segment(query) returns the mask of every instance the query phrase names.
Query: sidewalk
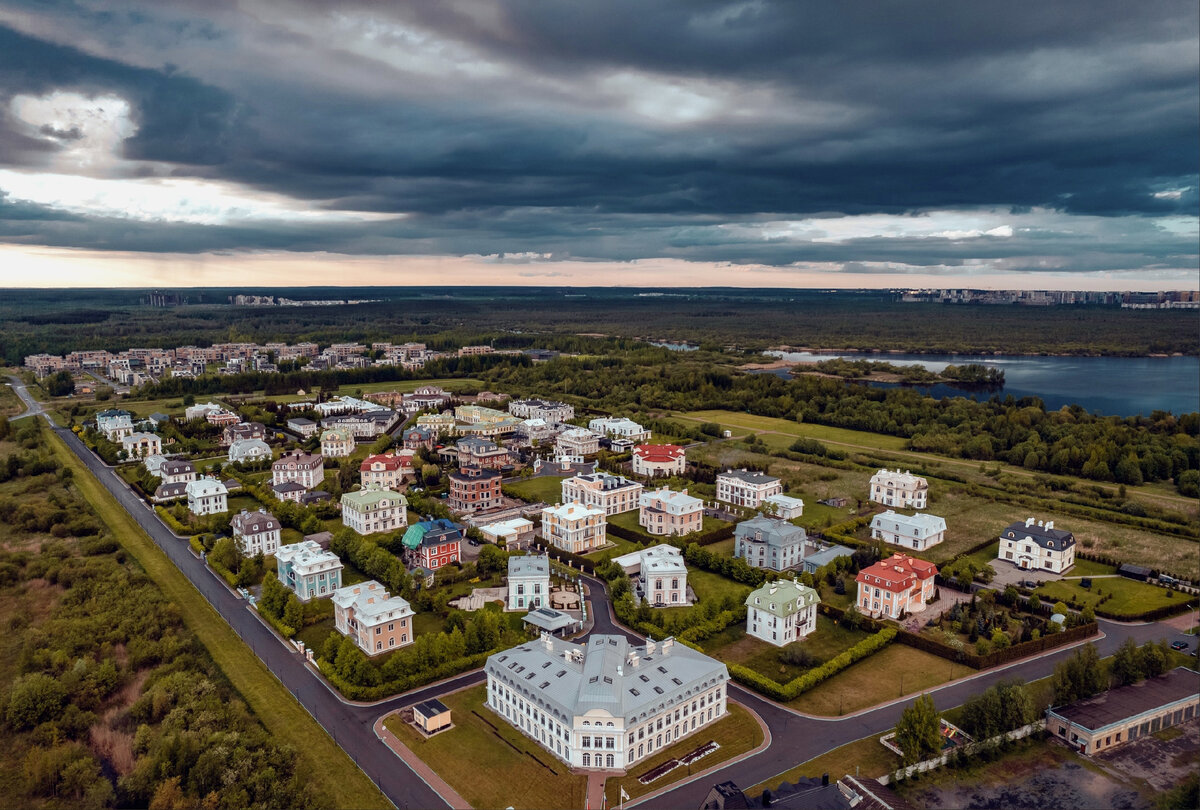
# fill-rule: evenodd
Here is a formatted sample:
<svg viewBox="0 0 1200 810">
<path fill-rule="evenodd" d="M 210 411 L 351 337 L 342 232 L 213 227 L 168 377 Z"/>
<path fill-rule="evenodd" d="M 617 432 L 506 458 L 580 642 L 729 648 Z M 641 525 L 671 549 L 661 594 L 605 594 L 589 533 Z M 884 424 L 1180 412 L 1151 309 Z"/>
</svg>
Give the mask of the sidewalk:
<svg viewBox="0 0 1200 810">
<path fill-rule="evenodd" d="M 388 714 L 377 719 L 372 727 L 377 737 L 383 742 L 413 770 L 428 786 L 442 797 L 449 805 L 457 810 L 467 810 L 471 807 L 467 802 L 407 747 L 383 724 Z"/>
</svg>

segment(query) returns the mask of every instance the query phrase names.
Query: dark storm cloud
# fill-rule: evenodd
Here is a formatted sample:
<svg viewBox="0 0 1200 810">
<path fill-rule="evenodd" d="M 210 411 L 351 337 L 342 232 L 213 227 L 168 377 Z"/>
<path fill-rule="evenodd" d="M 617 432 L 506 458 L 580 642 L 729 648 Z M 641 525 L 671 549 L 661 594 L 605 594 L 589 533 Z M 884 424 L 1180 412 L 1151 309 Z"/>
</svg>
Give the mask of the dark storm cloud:
<svg viewBox="0 0 1200 810">
<path fill-rule="evenodd" d="M 232 182 L 333 208 L 410 215 L 404 220 L 301 228 L 281 223 L 209 226 L 128 222 L 109 217 L 55 222 L 40 233 L 46 244 L 154 251 L 250 248 L 382 253 L 486 254 L 533 251 L 580 258 L 636 259 L 651 256 L 785 265 L 794 262 L 894 262 L 948 266 L 981 258 L 1031 269 L 1036 256 L 1078 255 L 1080 270 L 1195 264 L 1195 238 L 1136 225 L 1105 228 L 1094 217 L 1136 220 L 1197 213 L 1197 8 L 1176 2 L 1062 4 L 669 2 L 391 4 L 326 2 L 228 4 L 6 3 L 0 0 L 0 99 L 65 89 L 122 95 L 131 102 L 140 128 L 125 144 L 126 158 L 168 164 L 182 175 Z M 1079 215 L 1088 226 L 1019 230 L 1005 238 L 937 239 L 900 236 L 797 243 L 719 226 L 826 216 L 978 209 L 1011 211 L 1014 217 Z M 36 166 L 52 148 L 0 120 L 0 163 Z"/>
</svg>

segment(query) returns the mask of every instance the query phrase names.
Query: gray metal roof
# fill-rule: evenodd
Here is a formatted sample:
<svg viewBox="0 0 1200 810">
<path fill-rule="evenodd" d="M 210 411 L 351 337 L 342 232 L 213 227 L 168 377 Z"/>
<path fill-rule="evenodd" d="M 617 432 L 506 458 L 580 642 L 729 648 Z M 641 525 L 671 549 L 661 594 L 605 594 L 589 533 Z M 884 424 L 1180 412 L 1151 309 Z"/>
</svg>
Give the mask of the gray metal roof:
<svg viewBox="0 0 1200 810">
<path fill-rule="evenodd" d="M 1031 540 L 1041 547 L 1059 550 L 1073 546 L 1076 542 L 1071 532 L 1023 522 L 1015 522 L 1007 527 L 1001 535 L 1003 539 Z"/>
<path fill-rule="evenodd" d="M 541 639 L 489 657 L 485 666 L 486 672 L 541 705 L 567 723 L 574 717 L 595 709 L 626 720 L 630 724 L 679 704 L 729 678 L 726 665 L 671 639 L 635 647 L 623 636 L 594 635 L 583 646 L 544 635 Z"/>
<path fill-rule="evenodd" d="M 802 528 L 782 519 L 760 515 L 736 525 L 735 532 L 737 538 L 754 541 L 761 532 L 761 541 L 766 543 L 770 546 L 782 546 L 805 541 L 807 537 L 806 531 Z"/>
</svg>

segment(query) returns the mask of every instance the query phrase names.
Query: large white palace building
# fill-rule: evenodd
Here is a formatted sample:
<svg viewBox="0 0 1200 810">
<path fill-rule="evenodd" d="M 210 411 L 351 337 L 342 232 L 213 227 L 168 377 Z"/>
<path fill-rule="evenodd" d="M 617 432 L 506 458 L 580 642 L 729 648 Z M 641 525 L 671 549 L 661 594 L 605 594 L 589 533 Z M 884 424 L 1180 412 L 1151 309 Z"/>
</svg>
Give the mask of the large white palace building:
<svg viewBox="0 0 1200 810">
<path fill-rule="evenodd" d="M 725 714 L 729 675 L 725 664 L 670 639 L 635 647 L 623 636 L 593 636 L 583 645 L 544 635 L 540 639 L 489 657 L 486 664 L 487 706 L 571 768 L 621 770 L 704 728 Z"/>
</svg>

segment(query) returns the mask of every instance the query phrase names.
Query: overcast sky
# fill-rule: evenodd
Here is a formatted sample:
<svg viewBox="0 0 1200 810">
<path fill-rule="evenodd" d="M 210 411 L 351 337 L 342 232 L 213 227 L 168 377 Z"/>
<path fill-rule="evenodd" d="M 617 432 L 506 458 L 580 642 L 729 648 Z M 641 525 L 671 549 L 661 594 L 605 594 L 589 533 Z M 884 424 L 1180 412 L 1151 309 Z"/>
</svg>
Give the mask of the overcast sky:
<svg viewBox="0 0 1200 810">
<path fill-rule="evenodd" d="M 1195 2 L 793 2 L 582 0 L 575 2 L 418 2 L 231 0 L 0 0 L 0 286 L 403 284 L 565 284 L 895 287 L 907 286 L 1137 289 L 1198 288 L 1200 13 Z"/>
</svg>

